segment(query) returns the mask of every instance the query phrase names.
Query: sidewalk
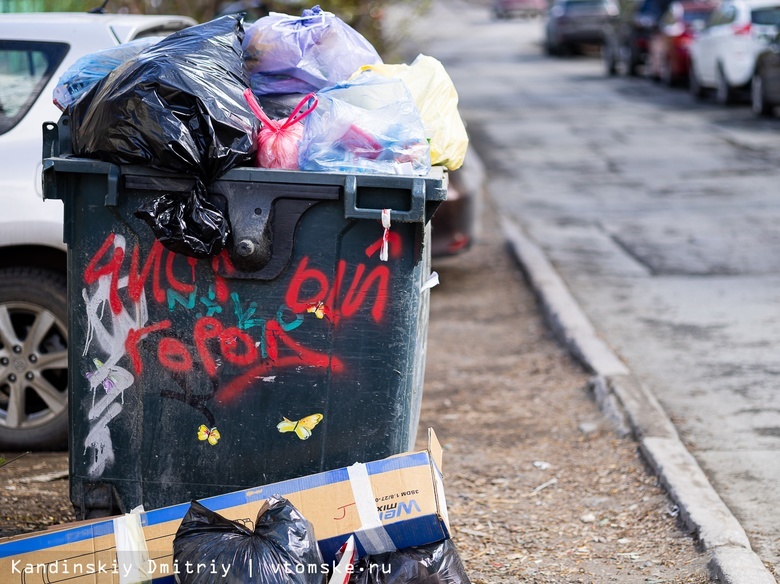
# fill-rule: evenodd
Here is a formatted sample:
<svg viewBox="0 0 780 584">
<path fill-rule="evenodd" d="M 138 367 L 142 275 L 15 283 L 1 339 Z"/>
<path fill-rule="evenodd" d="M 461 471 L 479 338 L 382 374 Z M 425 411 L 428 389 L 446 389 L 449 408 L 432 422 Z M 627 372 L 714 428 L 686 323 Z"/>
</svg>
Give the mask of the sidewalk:
<svg viewBox="0 0 780 584">
<path fill-rule="evenodd" d="M 699 465 L 683 444 L 675 428 L 653 394 L 644 387 L 599 337 L 540 248 L 512 220 L 504 219 L 501 224 L 508 240 L 557 335 L 582 364 L 595 374 L 596 397 L 602 409 L 618 428 L 627 428 L 638 441 L 643 455 L 680 510 L 683 520 L 709 555 L 712 574 L 721 582 L 737 584 L 775 584 L 775 579 L 752 550 L 746 533 L 712 486 Z"/>
</svg>

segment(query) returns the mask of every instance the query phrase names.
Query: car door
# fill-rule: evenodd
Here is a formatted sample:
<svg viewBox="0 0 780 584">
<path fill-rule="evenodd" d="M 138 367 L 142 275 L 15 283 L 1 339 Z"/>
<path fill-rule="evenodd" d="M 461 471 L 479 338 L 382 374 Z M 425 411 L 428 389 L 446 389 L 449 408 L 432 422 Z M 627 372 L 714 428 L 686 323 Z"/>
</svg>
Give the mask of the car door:
<svg viewBox="0 0 780 584">
<path fill-rule="evenodd" d="M 730 3 L 724 3 L 713 12 L 705 28 L 692 47 L 692 63 L 699 82 L 706 87 L 715 87 L 717 80 L 717 68 L 721 53 L 730 33 L 730 25 L 736 18 L 736 8 Z"/>
</svg>

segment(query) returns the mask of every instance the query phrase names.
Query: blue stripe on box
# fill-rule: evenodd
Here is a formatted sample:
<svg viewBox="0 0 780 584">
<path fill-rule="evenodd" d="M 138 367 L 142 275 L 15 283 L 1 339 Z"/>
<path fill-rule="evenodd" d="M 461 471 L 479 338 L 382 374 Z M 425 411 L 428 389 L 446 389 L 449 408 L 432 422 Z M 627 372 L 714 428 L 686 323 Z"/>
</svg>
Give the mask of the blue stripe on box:
<svg viewBox="0 0 780 584">
<path fill-rule="evenodd" d="M 294 493 L 341 482 L 349 481 L 347 468 L 342 468 L 271 484 L 264 486 L 211 497 L 200 500 L 202 504 L 212 511 L 216 511 L 240 505 L 264 500 L 274 495 L 284 496 Z M 429 465 L 430 458 L 427 452 L 420 452 L 412 454 L 395 457 L 367 463 L 368 475 L 382 474 L 405 468 Z M 142 521 L 144 525 L 155 525 L 183 518 L 191 504 L 187 503 L 151 511 L 147 513 Z"/>
<path fill-rule="evenodd" d="M 113 534 L 113 520 L 108 520 L 93 524 L 30 537 L 16 541 L 0 544 L 0 558 L 4 558 L 63 545 L 92 539 L 106 535 Z"/>
<path fill-rule="evenodd" d="M 443 521 L 436 514 L 430 514 L 412 519 L 400 521 L 385 525 L 385 529 L 392 540 L 397 549 L 401 549 L 412 546 L 428 544 L 448 538 L 449 534 Z M 335 559 L 336 553 L 347 540 L 351 534 L 344 535 L 317 541 L 325 563 L 332 563 Z M 359 556 L 364 557 L 366 553 L 359 541 L 356 541 Z"/>
<path fill-rule="evenodd" d="M 284 495 L 349 480 L 347 470 L 343 468 L 263 486 L 208 498 L 200 500 L 206 507 L 214 511 L 266 499 L 273 495 Z M 0 543 L 0 558 L 5 558 L 113 534 L 113 521 L 109 519 L 97 523 L 31 536 L 20 540 Z M 418 452 L 367 463 L 368 475 L 382 474 L 400 469 L 428 465 L 431 460 L 427 452 Z M 182 519 L 190 507 L 189 502 L 150 511 L 142 515 L 142 525 L 154 525 Z"/>
</svg>

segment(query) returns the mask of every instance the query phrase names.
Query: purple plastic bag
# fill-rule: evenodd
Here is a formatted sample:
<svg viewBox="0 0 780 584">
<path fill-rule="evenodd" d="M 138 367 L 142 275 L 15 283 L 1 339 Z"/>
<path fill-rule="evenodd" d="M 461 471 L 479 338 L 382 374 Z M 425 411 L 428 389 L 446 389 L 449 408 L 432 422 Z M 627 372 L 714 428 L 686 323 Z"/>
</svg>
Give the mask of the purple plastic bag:
<svg viewBox="0 0 780 584">
<path fill-rule="evenodd" d="M 310 9 L 304 10 L 301 17 L 275 13 L 259 19 L 247 28 L 243 44 L 245 64 L 250 74 L 251 87 L 256 95 L 302 93 L 314 92 L 347 80 L 355 71 L 364 65 L 383 63 L 375 49 L 363 36 L 332 13 L 322 11 L 318 5 Z"/>
</svg>

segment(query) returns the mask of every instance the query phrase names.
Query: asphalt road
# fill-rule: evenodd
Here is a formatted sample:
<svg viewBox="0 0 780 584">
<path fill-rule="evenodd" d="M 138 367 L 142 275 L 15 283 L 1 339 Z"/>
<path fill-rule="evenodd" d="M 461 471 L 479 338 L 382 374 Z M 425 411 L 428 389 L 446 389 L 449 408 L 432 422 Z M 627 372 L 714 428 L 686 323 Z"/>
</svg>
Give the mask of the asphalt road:
<svg viewBox="0 0 780 584">
<path fill-rule="evenodd" d="M 780 331 L 780 231 L 780 205 L 776 185 L 780 168 L 780 120 L 758 120 L 745 105 L 728 108 L 696 101 L 683 90 L 671 90 L 643 79 L 608 78 L 596 56 L 549 58 L 542 52 L 543 20 L 492 21 L 487 7 L 451 1 L 435 3 L 431 12 L 412 27 L 407 51 L 421 51 L 439 57 L 454 80 L 473 143 L 488 167 L 491 193 L 503 212 L 514 218 L 544 250 L 604 340 L 657 397 L 714 486 L 749 535 L 754 551 L 776 570 L 780 569 L 780 394 L 778 390 Z"/>
</svg>

